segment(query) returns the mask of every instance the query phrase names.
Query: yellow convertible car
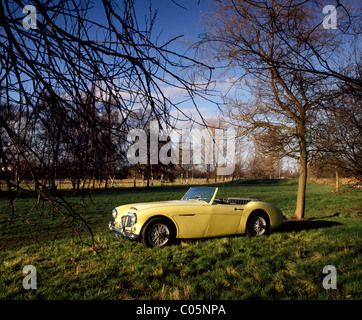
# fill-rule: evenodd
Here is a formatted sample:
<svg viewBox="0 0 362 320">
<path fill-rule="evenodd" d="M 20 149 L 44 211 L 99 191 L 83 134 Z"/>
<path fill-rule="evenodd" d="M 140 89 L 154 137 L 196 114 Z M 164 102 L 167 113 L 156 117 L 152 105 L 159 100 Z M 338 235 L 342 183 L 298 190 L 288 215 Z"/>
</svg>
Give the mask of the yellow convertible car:
<svg viewBox="0 0 362 320">
<path fill-rule="evenodd" d="M 216 199 L 218 188 L 214 187 L 191 187 L 181 200 L 129 204 L 116 207 L 112 213 L 114 220 L 109 222 L 109 229 L 115 232 L 117 237 L 125 237 L 133 239 L 140 239 L 146 247 L 161 247 L 173 243 L 175 239 L 200 238 L 242 234 L 245 233 L 250 236 L 261 236 L 282 224 L 284 218 L 280 209 L 272 204 L 254 199 L 244 198 L 222 198 Z"/>
</svg>

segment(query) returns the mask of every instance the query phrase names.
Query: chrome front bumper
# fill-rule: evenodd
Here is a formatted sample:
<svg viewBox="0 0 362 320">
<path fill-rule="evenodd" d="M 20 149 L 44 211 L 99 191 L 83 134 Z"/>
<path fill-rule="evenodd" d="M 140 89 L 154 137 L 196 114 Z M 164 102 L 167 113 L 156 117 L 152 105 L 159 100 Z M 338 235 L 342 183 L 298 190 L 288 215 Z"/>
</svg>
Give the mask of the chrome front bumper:
<svg viewBox="0 0 362 320">
<path fill-rule="evenodd" d="M 116 232 L 121 235 L 125 237 L 133 239 L 137 239 L 140 238 L 140 235 L 132 234 L 134 233 L 126 232 L 124 229 L 124 227 L 120 228 L 117 228 L 111 220 L 108 225 L 110 230 Z"/>
</svg>

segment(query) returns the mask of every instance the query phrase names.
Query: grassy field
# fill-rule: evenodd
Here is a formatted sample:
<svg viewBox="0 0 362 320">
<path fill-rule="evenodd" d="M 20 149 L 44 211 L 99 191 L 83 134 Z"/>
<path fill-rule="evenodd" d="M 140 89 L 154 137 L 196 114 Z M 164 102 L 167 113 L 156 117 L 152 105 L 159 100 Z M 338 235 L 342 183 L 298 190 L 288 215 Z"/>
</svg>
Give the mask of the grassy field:
<svg viewBox="0 0 362 320">
<path fill-rule="evenodd" d="M 44 203 L 34 207 L 34 199 L 23 195 L 16 200 L 16 215 L 7 207 L 6 195 L 0 195 L 0 299 L 310 299 L 361 299 L 362 280 L 361 239 L 362 223 L 361 191 L 344 187 L 339 195 L 333 192 L 333 187 L 310 183 L 307 188 L 306 221 L 289 220 L 270 235 L 258 238 L 239 236 L 181 241 L 177 244 L 166 248 L 145 249 L 139 242 L 116 240 L 107 228 L 112 208 L 124 203 L 179 199 L 189 187 L 183 186 L 161 187 L 94 191 L 90 197 L 69 193 L 64 194 L 91 226 L 101 250 L 98 254 L 88 246 L 81 244 L 66 223 Z M 297 184 L 296 180 L 240 180 L 219 185 L 219 196 L 246 196 L 268 201 L 280 207 L 286 216 L 292 217 L 295 207 Z M 30 264 L 37 268 L 37 290 L 24 290 L 22 284 L 24 278 L 22 268 Z M 337 289 L 323 289 L 322 281 L 327 275 L 322 272 L 325 265 L 334 265 L 337 271 Z"/>
</svg>

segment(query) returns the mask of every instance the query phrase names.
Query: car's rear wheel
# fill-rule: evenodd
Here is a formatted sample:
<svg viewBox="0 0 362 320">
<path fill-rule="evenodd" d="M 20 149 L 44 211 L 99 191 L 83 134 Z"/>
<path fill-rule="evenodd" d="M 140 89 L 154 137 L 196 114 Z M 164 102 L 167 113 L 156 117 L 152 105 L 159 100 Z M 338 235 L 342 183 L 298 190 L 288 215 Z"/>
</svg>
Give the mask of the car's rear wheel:
<svg viewBox="0 0 362 320">
<path fill-rule="evenodd" d="M 269 219 L 266 213 L 261 211 L 259 212 L 260 211 L 253 213 L 249 218 L 247 224 L 247 235 L 250 236 L 260 236 L 268 234 L 270 229 L 270 224 Z"/>
<path fill-rule="evenodd" d="M 141 242 L 147 247 L 162 247 L 170 244 L 174 242 L 175 238 L 175 229 L 171 222 L 167 221 L 166 219 L 160 218 L 155 218 L 147 223 L 144 228 L 142 232 L 142 237 Z"/>
</svg>

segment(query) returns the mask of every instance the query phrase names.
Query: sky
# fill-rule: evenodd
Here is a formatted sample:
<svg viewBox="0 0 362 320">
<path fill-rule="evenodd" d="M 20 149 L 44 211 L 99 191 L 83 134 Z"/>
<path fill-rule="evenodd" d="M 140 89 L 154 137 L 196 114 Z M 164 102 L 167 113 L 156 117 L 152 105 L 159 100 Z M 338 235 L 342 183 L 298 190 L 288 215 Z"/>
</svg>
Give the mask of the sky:
<svg viewBox="0 0 362 320">
<path fill-rule="evenodd" d="M 197 40 L 198 34 L 203 32 L 204 28 L 202 24 L 202 14 L 208 9 L 209 1 L 205 0 L 200 0 L 200 3 L 196 0 L 175 0 L 174 2 L 170 0 L 152 0 L 152 6 L 154 9 L 158 8 L 158 13 L 156 23 L 156 27 L 158 27 L 166 37 L 171 37 L 179 35 L 184 35 L 184 40 Z M 137 7 L 148 10 L 148 6 L 149 0 L 139 0 L 136 4 Z"/>
<path fill-rule="evenodd" d="M 159 46 L 178 36 L 183 36 L 169 45 L 167 48 L 181 54 L 185 53 L 189 48 L 189 44 L 196 42 L 199 38 L 199 34 L 204 33 L 203 16 L 212 4 L 211 0 L 135 0 L 135 11 L 140 25 L 149 14 L 150 3 L 153 12 L 157 11 L 157 15 L 152 33 L 153 38 L 151 41 L 157 40 Z M 216 115 L 220 113 L 216 105 L 209 101 L 196 97 L 194 101 L 197 105 L 198 111 L 196 110 L 192 101 L 184 100 L 190 97 L 184 90 L 164 84 L 160 84 L 163 94 L 167 97 L 174 103 L 184 102 L 178 105 L 179 108 L 195 121 L 202 123 L 199 113 L 201 113 L 204 120 L 209 122 L 213 122 L 217 119 Z M 107 25 L 105 10 L 103 6 L 102 0 L 90 0 L 92 8 L 87 13 L 87 19 L 95 22 L 101 25 Z M 101 40 L 101 32 L 97 33 L 96 28 L 93 27 L 88 30 L 91 39 Z M 21 7 L 16 9 L 17 4 L 14 2 L 13 7 L 18 16 L 20 23 L 25 16 Z M 225 89 L 225 83 L 224 79 L 219 77 L 214 89 Z M 175 117 L 184 117 L 176 110 L 172 110 L 171 115 Z M 113 4 L 122 7 L 122 0 L 113 0 Z M 217 102 L 221 102 L 221 98 L 216 97 L 211 98 Z M 189 51 L 187 55 L 193 58 L 193 53 Z M 41 15 L 38 11 L 36 18 L 41 19 Z M 29 46 L 35 45 L 29 41 Z M 61 23 L 61 18 L 56 22 Z M 115 12 L 119 12 L 115 7 Z"/>
<path fill-rule="evenodd" d="M 173 42 L 169 48 L 183 54 L 188 48 L 188 43 L 196 42 L 199 38 L 199 34 L 204 33 L 203 16 L 212 3 L 208 0 L 135 0 L 135 9 L 137 16 L 138 22 L 142 22 L 145 16 L 149 15 L 149 5 L 152 4 L 152 11 L 158 10 L 153 32 L 154 39 L 159 36 L 158 40 L 161 45 L 169 40 L 182 35 L 182 38 Z M 216 105 L 204 99 L 196 98 L 195 101 L 200 112 L 206 121 L 213 121 L 217 119 L 216 115 L 220 113 Z M 184 101 L 187 94 L 178 88 L 172 87 L 163 87 L 163 93 L 175 102 Z M 98 0 L 94 0 L 94 8 L 88 13 L 99 23 L 105 18 L 102 1 Z M 195 120 L 202 123 L 201 118 L 191 101 L 182 103 L 179 107 L 187 114 Z M 175 117 L 183 117 L 177 110 L 172 110 L 171 115 Z M 222 80 L 217 84 L 218 88 L 224 89 L 226 83 Z M 222 99 L 214 97 L 215 101 L 220 102 Z"/>
<path fill-rule="evenodd" d="M 170 46 L 170 48 L 180 53 L 184 53 L 188 46 L 187 44 L 195 42 L 199 39 L 199 35 L 205 32 L 205 27 L 203 21 L 203 17 L 212 5 L 212 1 L 208 0 L 135 0 L 135 9 L 139 23 L 143 21 L 145 15 L 149 14 L 150 3 L 153 11 L 157 10 L 158 12 L 153 32 L 154 37 L 152 41 L 159 36 L 158 43 L 162 44 L 175 37 L 183 35 L 182 39 L 174 41 Z M 208 121 L 216 120 L 216 115 L 220 113 L 216 105 L 209 101 L 200 98 L 196 98 L 195 102 L 204 119 Z M 93 8 L 88 12 L 90 21 L 91 20 L 101 24 L 103 20 L 106 25 L 106 19 L 103 5 L 101 0 L 91 0 L 93 3 Z M 213 79 L 215 81 L 215 90 L 220 92 L 220 94 L 226 93 L 230 89 L 231 83 L 236 77 L 229 73 L 226 75 L 217 75 Z M 162 86 L 163 93 L 175 102 L 184 101 L 187 95 L 181 90 L 175 87 L 168 86 Z M 190 100 L 180 105 L 181 109 L 200 123 L 200 116 Z M 176 117 L 180 114 L 174 109 L 171 114 Z M 212 97 L 217 102 L 223 102 L 219 97 Z M 117 2 L 121 4 L 123 1 L 114 0 L 114 6 Z M 321 20 L 323 15 L 321 10 Z M 24 15 L 19 11 L 22 16 Z"/>
<path fill-rule="evenodd" d="M 153 8 L 158 10 L 155 28 L 156 35 L 159 29 L 161 36 L 167 40 L 180 35 L 184 35 L 181 39 L 176 41 L 174 44 L 175 49 L 182 53 L 189 48 L 188 44 L 194 43 L 199 40 L 199 35 L 205 32 L 204 16 L 212 6 L 212 2 L 208 0 L 151 0 Z M 217 120 L 217 116 L 221 114 L 217 106 L 209 101 L 197 97 L 195 101 L 199 110 L 205 121 L 211 123 Z M 199 114 L 191 102 L 181 105 L 183 111 L 197 121 L 202 122 Z M 226 83 L 228 79 L 217 77 L 212 80 L 216 81 L 214 89 L 224 93 L 229 88 L 230 84 Z M 166 94 L 169 93 L 176 99 L 183 100 L 186 94 L 174 88 L 166 88 Z M 139 0 L 137 4 L 142 6 L 139 11 L 148 10 L 148 4 L 150 0 Z M 176 117 L 183 117 L 176 109 L 170 113 Z M 211 97 L 214 101 L 220 103 L 221 99 L 217 97 Z"/>
<path fill-rule="evenodd" d="M 155 27 L 155 35 L 160 29 L 161 35 L 167 40 L 183 34 L 181 39 L 176 41 L 174 44 L 175 49 L 182 53 L 188 48 L 187 43 L 194 43 L 199 39 L 198 35 L 204 32 L 203 17 L 211 2 L 207 0 L 177 0 L 173 1 L 169 0 L 152 0 L 152 6 L 158 10 Z M 217 107 L 213 104 L 202 99 L 196 99 L 197 106 L 200 112 L 206 121 L 210 121 L 214 120 L 215 116 L 218 112 Z M 191 102 L 182 105 L 181 107 L 185 113 L 191 116 L 195 120 L 201 122 L 201 118 Z M 185 98 L 185 93 L 173 88 L 166 88 L 166 94 L 170 93 L 176 101 L 181 100 Z M 143 3 L 143 8 L 147 10 L 148 6 L 149 0 L 140 0 L 138 5 Z M 175 109 L 171 114 L 176 117 L 183 117 Z"/>
</svg>

